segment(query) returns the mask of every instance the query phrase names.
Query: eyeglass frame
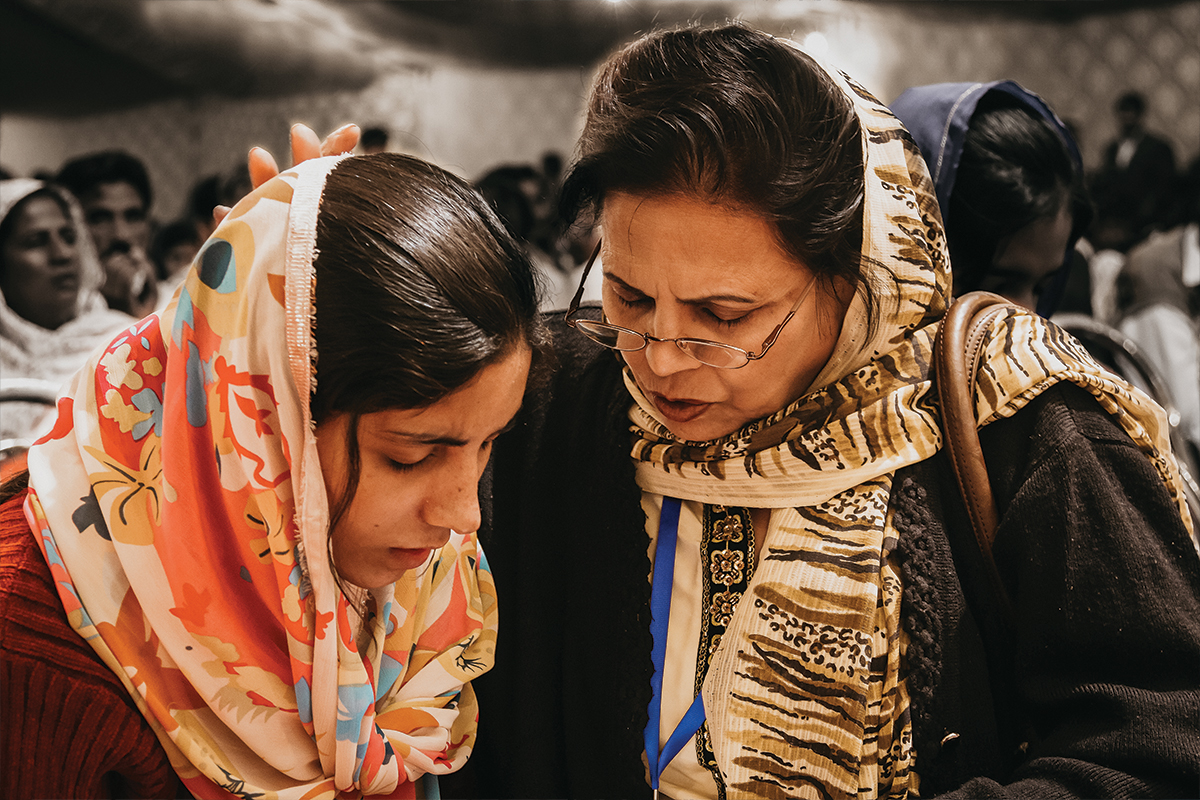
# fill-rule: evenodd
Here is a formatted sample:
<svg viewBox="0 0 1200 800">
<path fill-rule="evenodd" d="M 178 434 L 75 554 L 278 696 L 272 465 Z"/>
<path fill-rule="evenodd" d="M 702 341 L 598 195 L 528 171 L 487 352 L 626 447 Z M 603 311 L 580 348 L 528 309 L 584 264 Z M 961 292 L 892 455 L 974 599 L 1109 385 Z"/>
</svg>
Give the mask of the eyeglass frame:
<svg viewBox="0 0 1200 800">
<path fill-rule="evenodd" d="M 756 360 L 763 358 L 776 341 L 785 325 L 790 321 L 807 299 L 818 277 L 814 276 L 786 316 L 773 330 L 763 342 L 760 352 L 756 354 L 743 348 L 720 342 L 692 337 L 660 338 L 607 322 L 587 321 L 595 325 L 602 325 L 615 331 L 627 333 L 642 338 L 642 346 L 635 348 L 618 348 L 599 341 L 578 326 L 572 316 L 578 312 L 588 276 L 600 252 L 602 239 L 597 244 L 584 269 L 579 286 L 564 316 L 564 322 L 601 346 L 619 352 L 639 352 L 646 349 L 651 342 L 673 342 L 681 352 L 702 364 L 719 369 L 739 369 Z M 717 347 L 744 354 L 746 361 L 735 366 L 720 366 L 703 361 L 682 347 L 680 342 Z"/>
</svg>

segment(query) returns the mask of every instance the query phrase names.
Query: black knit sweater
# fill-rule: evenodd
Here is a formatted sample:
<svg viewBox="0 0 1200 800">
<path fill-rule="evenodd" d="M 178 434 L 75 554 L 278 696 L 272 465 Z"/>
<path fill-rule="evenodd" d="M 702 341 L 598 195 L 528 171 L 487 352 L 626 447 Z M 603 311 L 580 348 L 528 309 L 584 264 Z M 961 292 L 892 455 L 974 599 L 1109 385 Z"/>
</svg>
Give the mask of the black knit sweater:
<svg viewBox="0 0 1200 800">
<path fill-rule="evenodd" d="M 981 431 L 994 490 L 1002 513 L 994 555 L 1015 610 L 1011 620 L 1000 615 L 952 477 L 941 455 L 897 473 L 892 500 L 901 548 L 916 765 L 924 797 L 1195 797 L 1200 795 L 1200 562 L 1159 477 L 1145 457 L 1085 390 L 1056 385 L 1013 417 Z M 443 797 L 649 797 L 641 746 L 650 695 L 649 572 L 645 520 L 629 454 L 628 399 L 615 357 L 568 333 L 557 342 L 560 362 L 549 380 L 530 395 L 518 429 L 497 444 L 485 491 L 493 503 L 482 534 L 500 597 L 500 632 L 495 669 L 475 682 L 482 706 L 478 746 L 464 773 L 443 780 Z"/>
</svg>

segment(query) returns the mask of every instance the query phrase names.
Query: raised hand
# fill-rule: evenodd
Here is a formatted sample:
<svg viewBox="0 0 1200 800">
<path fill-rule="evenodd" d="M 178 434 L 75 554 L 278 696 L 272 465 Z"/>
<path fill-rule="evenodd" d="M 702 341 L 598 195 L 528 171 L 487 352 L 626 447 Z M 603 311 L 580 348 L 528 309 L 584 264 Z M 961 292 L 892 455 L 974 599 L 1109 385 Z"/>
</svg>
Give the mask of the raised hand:
<svg viewBox="0 0 1200 800">
<path fill-rule="evenodd" d="M 306 125 L 297 123 L 290 129 L 290 139 L 292 154 L 292 163 L 296 164 L 314 158 L 351 152 L 358 143 L 361 131 L 357 125 L 350 123 L 342 126 L 332 132 L 322 141 L 318 140 L 316 133 Z M 275 159 L 270 152 L 260 147 L 253 147 L 248 154 L 248 169 L 254 189 L 279 174 L 280 170 Z M 213 211 L 214 220 L 218 225 L 230 211 L 229 207 L 217 206 Z"/>
</svg>

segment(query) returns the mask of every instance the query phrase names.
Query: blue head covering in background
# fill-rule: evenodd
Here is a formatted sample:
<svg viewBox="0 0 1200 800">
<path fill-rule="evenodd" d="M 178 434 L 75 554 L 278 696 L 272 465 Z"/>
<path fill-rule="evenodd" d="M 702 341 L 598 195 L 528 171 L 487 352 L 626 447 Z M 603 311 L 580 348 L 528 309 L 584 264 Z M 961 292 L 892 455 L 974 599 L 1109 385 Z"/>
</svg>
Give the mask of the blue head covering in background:
<svg viewBox="0 0 1200 800">
<path fill-rule="evenodd" d="M 969 124 L 981 100 L 990 93 L 1000 93 L 1006 95 L 1044 120 L 1059 134 L 1078 173 L 1082 174 L 1082 162 L 1077 144 L 1066 126 L 1041 98 L 1012 81 L 996 81 L 985 83 L 943 83 L 914 87 L 907 90 L 890 105 L 892 111 L 911 133 L 926 161 L 935 186 L 935 191 L 947 229 L 952 224 L 949 218 L 950 202 Z M 1064 255 L 1063 264 L 1039 297 L 1037 312 L 1048 317 L 1061 298 L 1072 259 L 1075 240 L 1073 236 Z"/>
</svg>

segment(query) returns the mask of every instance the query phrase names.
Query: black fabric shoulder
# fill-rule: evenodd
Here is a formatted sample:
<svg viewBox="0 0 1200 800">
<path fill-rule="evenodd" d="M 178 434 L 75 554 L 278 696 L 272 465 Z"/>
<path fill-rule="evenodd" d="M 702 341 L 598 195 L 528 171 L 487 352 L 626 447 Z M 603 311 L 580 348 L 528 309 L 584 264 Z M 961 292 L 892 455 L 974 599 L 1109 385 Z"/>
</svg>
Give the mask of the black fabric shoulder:
<svg viewBox="0 0 1200 800">
<path fill-rule="evenodd" d="M 496 582 L 501 618 L 495 668 L 474 682 L 481 708 L 477 745 L 464 771 L 443 781 L 444 797 L 636 797 L 647 793 L 642 756 L 642 735 L 650 699 L 649 564 L 645 517 L 631 459 L 628 413 L 631 402 L 616 355 L 566 326 L 559 318 L 550 322 L 557 368 L 535 395 L 528 398 L 514 429 L 496 441 L 491 464 L 488 527 L 481 534 Z"/>
<path fill-rule="evenodd" d="M 954 482 L 939 457 L 898 474 L 897 514 L 926 525 L 936 559 L 939 536 L 954 554 L 951 577 L 935 577 L 943 605 L 941 659 L 931 679 L 917 680 L 913 699 L 914 733 L 923 793 L 952 797 L 1109 796 L 1192 797 L 1200 783 L 1200 732 L 1194 723 L 1200 697 L 1200 565 L 1175 506 L 1152 464 L 1086 390 L 1066 384 L 1052 387 L 1011 418 L 984 427 L 981 438 L 1001 516 L 993 553 L 1014 604 L 1016 625 L 1009 638 L 997 638 L 986 596 L 978 591 L 978 548 L 961 546 L 971 535 Z M 933 513 L 928 519 L 903 511 L 909 479 L 922 485 Z M 905 607 L 910 639 L 921 642 L 920 615 Z M 926 669 L 918 643 L 913 669 Z M 958 595 L 964 598 L 967 612 L 955 618 Z M 943 730 L 960 734 L 942 747 Z M 984 664 L 971 654 L 986 653 Z"/>
</svg>

